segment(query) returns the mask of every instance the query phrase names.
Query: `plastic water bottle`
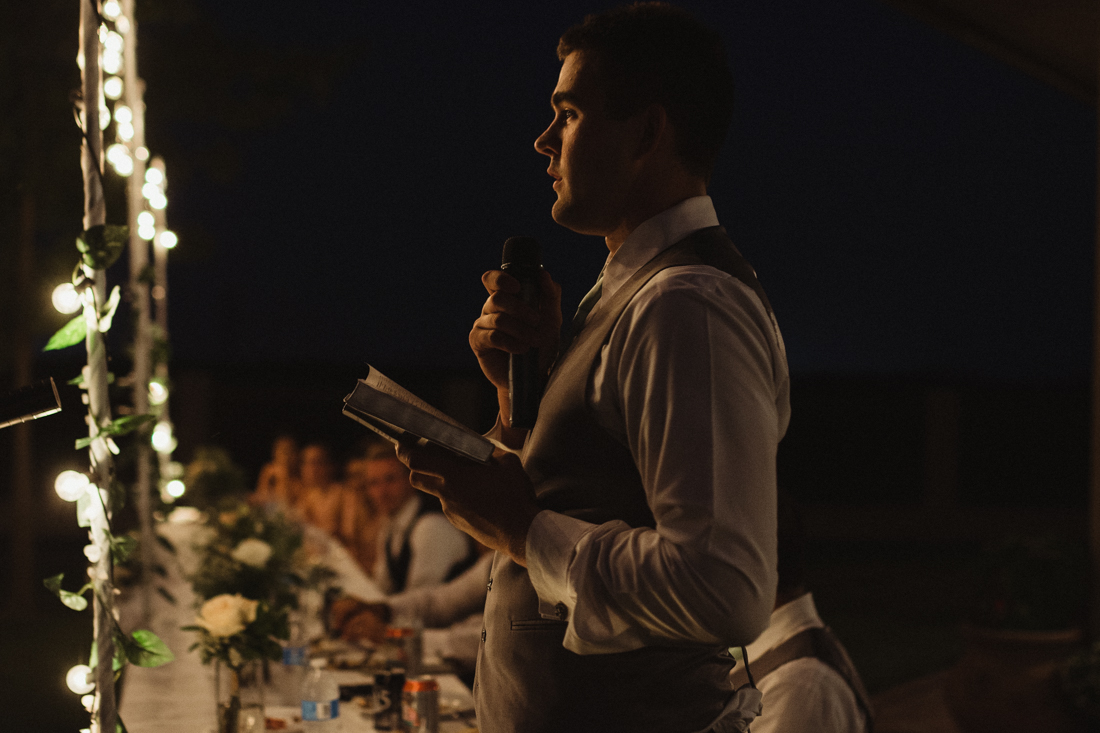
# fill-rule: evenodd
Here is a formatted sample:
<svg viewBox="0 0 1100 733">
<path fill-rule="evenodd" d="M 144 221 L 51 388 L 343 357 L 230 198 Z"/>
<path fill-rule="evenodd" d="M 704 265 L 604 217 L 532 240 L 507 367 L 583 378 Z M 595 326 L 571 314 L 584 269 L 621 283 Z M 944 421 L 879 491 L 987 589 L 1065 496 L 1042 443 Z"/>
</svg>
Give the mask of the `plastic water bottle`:
<svg viewBox="0 0 1100 733">
<path fill-rule="evenodd" d="M 277 673 L 274 681 L 280 705 L 299 707 L 301 702 L 302 684 L 308 668 L 308 647 L 300 623 L 295 621 L 290 624 L 290 637 L 283 645 L 281 664 L 276 667 Z"/>
<path fill-rule="evenodd" d="M 301 710 L 304 730 L 308 733 L 330 733 L 340 730 L 339 709 L 339 687 L 333 675 L 325 669 L 327 663 L 325 659 L 314 659 L 309 662 L 311 668 L 307 673 L 302 685 L 301 696 Z"/>
</svg>

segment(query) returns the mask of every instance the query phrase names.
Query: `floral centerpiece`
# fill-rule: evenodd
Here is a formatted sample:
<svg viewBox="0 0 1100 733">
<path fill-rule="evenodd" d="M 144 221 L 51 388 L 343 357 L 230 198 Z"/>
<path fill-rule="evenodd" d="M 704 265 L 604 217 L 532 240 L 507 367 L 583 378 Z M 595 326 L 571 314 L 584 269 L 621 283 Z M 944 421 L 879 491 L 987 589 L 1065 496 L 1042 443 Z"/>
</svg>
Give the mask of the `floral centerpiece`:
<svg viewBox="0 0 1100 733">
<path fill-rule="evenodd" d="M 203 663 L 217 662 L 217 685 L 219 692 L 217 715 L 219 733 L 244 733 L 241 720 L 250 721 L 246 724 L 249 729 L 263 729 L 264 722 L 262 689 L 258 663 L 265 659 L 278 659 L 281 655 L 281 647 L 277 640 L 288 638 L 287 609 L 272 609 L 267 603 L 246 598 L 239 594 L 222 594 L 205 601 L 199 610 L 195 625 L 183 629 L 199 632 L 199 640 L 190 649 L 199 649 Z M 254 694 L 246 699 L 246 689 Z M 222 668 L 227 679 L 222 679 Z"/>
<path fill-rule="evenodd" d="M 183 628 L 200 634 L 195 646 L 205 664 L 216 663 L 219 733 L 242 733 L 255 718 L 263 728 L 262 700 L 263 662 L 282 658 L 280 641 L 289 638 L 288 612 L 298 606 L 298 591 L 308 582 L 308 568 L 303 557 L 301 528 L 282 514 L 271 514 L 239 502 L 223 502 L 210 511 L 194 545 L 199 560 L 190 580 L 200 608 L 194 625 Z"/>
</svg>

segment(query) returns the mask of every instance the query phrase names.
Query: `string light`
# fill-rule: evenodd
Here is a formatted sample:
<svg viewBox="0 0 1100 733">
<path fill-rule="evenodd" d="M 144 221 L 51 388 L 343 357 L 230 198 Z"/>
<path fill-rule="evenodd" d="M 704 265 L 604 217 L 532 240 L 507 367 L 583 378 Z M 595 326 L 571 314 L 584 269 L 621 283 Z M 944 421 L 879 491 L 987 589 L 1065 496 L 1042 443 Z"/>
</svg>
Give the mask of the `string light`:
<svg viewBox="0 0 1100 733">
<path fill-rule="evenodd" d="M 124 39 L 120 34 L 114 31 L 108 31 L 102 39 L 103 46 L 106 51 L 113 53 L 121 54 L 124 49 Z"/>
<path fill-rule="evenodd" d="M 81 703 L 87 712 L 91 713 L 95 702 L 95 696 L 90 694 L 81 697 Z"/>
<path fill-rule="evenodd" d="M 160 422 L 155 427 L 152 434 L 151 441 L 153 448 L 159 453 L 170 453 L 177 447 L 177 442 L 173 434 L 172 424 L 165 422 Z"/>
<path fill-rule="evenodd" d="M 102 7 L 102 14 L 107 18 L 111 20 L 116 20 L 121 14 L 121 8 L 119 4 L 116 0 L 107 0 Z"/>
<path fill-rule="evenodd" d="M 150 207 L 156 210 L 162 210 L 166 208 L 167 204 L 167 198 L 162 194 L 158 192 L 156 196 L 148 198 Z"/>
<path fill-rule="evenodd" d="M 139 227 L 150 227 L 155 226 L 155 217 L 151 212 L 143 211 L 137 215 L 137 223 Z"/>
<path fill-rule="evenodd" d="M 177 499 L 183 496 L 186 490 L 184 482 L 178 479 L 173 479 L 166 484 L 165 489 L 166 493 L 173 498 Z"/>
<path fill-rule="evenodd" d="M 69 502 L 78 501 L 87 491 L 89 486 L 91 486 L 90 480 L 86 474 L 72 470 L 65 470 L 60 473 L 55 480 L 54 488 L 58 496 L 62 499 Z"/>
<path fill-rule="evenodd" d="M 93 681 L 92 670 L 86 665 L 81 664 L 73 667 L 66 673 L 66 684 L 71 691 L 79 695 L 84 695 L 89 693 L 96 688 Z"/>
<path fill-rule="evenodd" d="M 126 15 L 118 18 L 115 24 L 117 29 L 120 33 L 125 34 L 129 33 L 130 29 L 130 22 Z"/>
<path fill-rule="evenodd" d="M 104 93 L 107 98 L 113 100 L 117 100 L 122 96 L 123 90 L 123 80 L 117 76 L 110 76 L 104 82 Z"/>
<path fill-rule="evenodd" d="M 148 388 L 150 404 L 157 406 L 162 405 L 168 398 L 169 392 L 166 386 L 160 382 L 156 381 L 151 381 Z"/>
<path fill-rule="evenodd" d="M 145 173 L 145 179 L 146 183 L 158 187 L 162 185 L 164 181 L 164 174 L 159 168 L 153 167 L 148 167 Z"/>
<path fill-rule="evenodd" d="M 139 146 L 135 151 L 135 156 L 138 160 L 145 161 L 149 159 L 149 151 L 147 147 L 143 146 Z"/>
<path fill-rule="evenodd" d="M 114 116 L 117 121 L 123 123 L 133 123 L 133 115 L 132 111 L 128 106 L 122 105 L 116 106 Z"/>
<path fill-rule="evenodd" d="M 144 197 L 149 200 L 153 199 L 155 197 L 163 195 L 158 185 L 150 182 L 143 184 L 142 192 Z"/>
<path fill-rule="evenodd" d="M 51 298 L 53 305 L 57 311 L 63 314 L 73 314 L 82 308 L 82 300 L 80 295 L 71 283 L 62 283 L 53 290 Z"/>
<path fill-rule="evenodd" d="M 122 70 L 123 60 L 121 53 L 109 50 L 104 50 L 102 57 L 102 69 L 108 74 L 118 74 Z"/>
<path fill-rule="evenodd" d="M 172 231 L 166 230 L 159 233 L 156 238 L 156 243 L 166 249 L 173 249 L 178 243 L 178 236 Z"/>
<path fill-rule="evenodd" d="M 99 113 L 99 122 L 101 130 L 105 130 L 109 125 L 111 121 L 111 114 L 109 109 L 104 104 L 100 106 Z"/>
<path fill-rule="evenodd" d="M 133 173 L 134 164 L 127 146 L 118 142 L 107 147 L 106 156 L 108 161 L 119 175 L 128 176 Z"/>
</svg>

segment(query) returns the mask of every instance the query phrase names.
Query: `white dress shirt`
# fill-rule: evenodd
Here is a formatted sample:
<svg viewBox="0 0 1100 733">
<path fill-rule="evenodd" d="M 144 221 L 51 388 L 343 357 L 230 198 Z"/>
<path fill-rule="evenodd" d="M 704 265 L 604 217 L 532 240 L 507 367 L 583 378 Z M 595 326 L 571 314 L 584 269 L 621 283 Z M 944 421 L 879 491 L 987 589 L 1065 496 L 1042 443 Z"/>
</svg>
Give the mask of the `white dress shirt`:
<svg viewBox="0 0 1100 733">
<path fill-rule="evenodd" d="M 390 594 L 394 592 L 394 583 L 390 577 L 386 559 L 386 542 L 393 557 L 399 555 L 406 529 L 413 525 L 408 534 L 411 556 L 404 590 L 437 585 L 443 582 L 452 567 L 467 556 L 470 549 L 466 535 L 452 525 L 442 513 L 434 512 L 417 517 L 420 506 L 418 494 L 410 498 L 395 512 L 381 529 L 378 536 L 378 550 L 373 575 L 383 593 Z"/>
<path fill-rule="evenodd" d="M 784 664 L 756 683 L 762 695 L 763 713 L 751 724 L 752 733 L 865 733 L 866 720 L 853 691 L 840 674 L 827 664 L 815 658 L 803 658 Z M 811 592 L 774 610 L 768 627 L 755 642 L 747 647 L 750 671 L 753 660 L 805 630 L 825 626 L 817 613 Z"/>
<path fill-rule="evenodd" d="M 773 605 L 776 580 L 775 451 L 789 421 L 789 383 L 784 347 L 777 327 L 752 289 L 728 274 L 707 266 L 678 266 L 660 271 L 635 295 L 610 334 L 588 384 L 588 402 L 599 424 L 632 451 L 657 528 L 631 528 L 620 520 L 597 525 L 549 511 L 539 513 L 529 531 L 526 550 L 529 573 L 545 617 L 558 617 L 554 607 L 563 603 L 569 611 L 564 647 L 580 654 L 628 651 L 661 640 L 737 644 L 750 642 L 764 628 Z M 640 224 L 607 262 L 602 294 L 593 314 L 645 263 L 692 232 L 718 224 L 710 197 L 691 198 Z"/>
</svg>

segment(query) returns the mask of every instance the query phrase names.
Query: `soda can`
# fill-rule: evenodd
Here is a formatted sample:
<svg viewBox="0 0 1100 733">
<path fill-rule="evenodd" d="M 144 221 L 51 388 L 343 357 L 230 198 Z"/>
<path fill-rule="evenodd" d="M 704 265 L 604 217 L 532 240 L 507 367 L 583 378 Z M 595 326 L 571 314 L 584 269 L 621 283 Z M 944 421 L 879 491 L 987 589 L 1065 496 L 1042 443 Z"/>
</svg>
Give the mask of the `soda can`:
<svg viewBox="0 0 1100 733">
<path fill-rule="evenodd" d="M 439 733 L 439 686 L 437 681 L 431 677 L 408 678 L 404 686 L 402 701 L 402 721 L 404 725 L 404 729 L 410 733 Z"/>
<path fill-rule="evenodd" d="M 404 669 L 393 669 L 388 672 L 375 674 L 375 684 L 379 703 L 383 706 L 374 716 L 374 730 L 379 731 L 399 731 L 402 727 L 401 719 L 402 715 L 402 698 L 406 677 Z"/>
</svg>

